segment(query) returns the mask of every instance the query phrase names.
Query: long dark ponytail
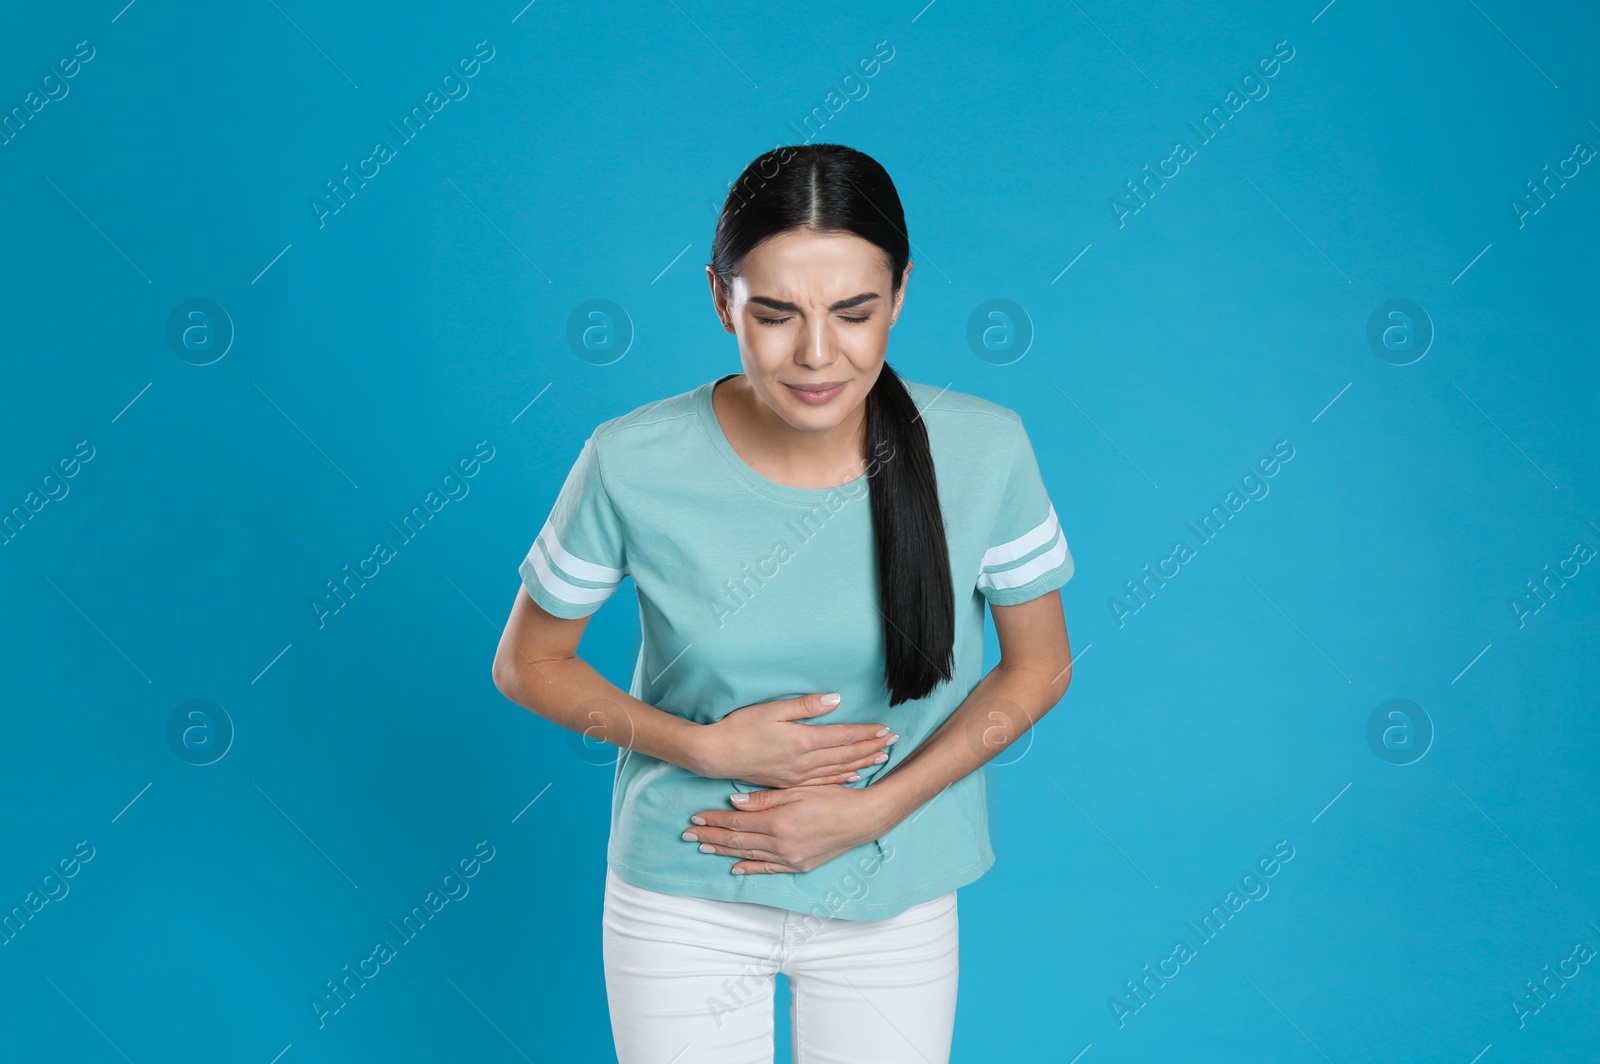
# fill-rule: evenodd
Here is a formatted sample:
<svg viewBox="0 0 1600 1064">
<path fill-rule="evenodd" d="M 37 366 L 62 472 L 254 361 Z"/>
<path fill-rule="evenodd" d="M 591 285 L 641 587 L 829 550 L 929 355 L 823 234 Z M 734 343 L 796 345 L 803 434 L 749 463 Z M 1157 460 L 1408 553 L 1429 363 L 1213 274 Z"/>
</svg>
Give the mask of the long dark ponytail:
<svg viewBox="0 0 1600 1064">
<path fill-rule="evenodd" d="M 947 544 L 928 435 L 919 411 L 899 375 L 885 362 L 866 400 L 865 421 L 869 486 L 876 546 L 877 579 L 886 651 L 884 682 L 892 705 L 924 697 L 953 676 L 954 600 Z M 887 171 L 870 156 L 841 144 L 819 143 L 775 148 L 752 161 L 732 187 L 721 212 L 712 245 L 711 266 L 727 292 L 745 254 L 770 235 L 797 228 L 853 233 L 881 248 L 888 257 L 892 274 L 891 299 L 898 293 L 910 255 L 902 205 Z"/>
</svg>

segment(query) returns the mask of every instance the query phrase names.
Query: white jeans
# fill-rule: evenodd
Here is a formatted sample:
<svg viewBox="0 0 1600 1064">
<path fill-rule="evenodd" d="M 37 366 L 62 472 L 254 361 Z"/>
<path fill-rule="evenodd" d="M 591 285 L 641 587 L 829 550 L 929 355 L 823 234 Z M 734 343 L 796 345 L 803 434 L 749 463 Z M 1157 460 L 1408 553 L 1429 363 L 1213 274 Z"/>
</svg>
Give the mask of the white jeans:
<svg viewBox="0 0 1600 1064">
<path fill-rule="evenodd" d="M 874 922 L 822 917 L 759 904 L 673 895 L 631 885 L 607 869 L 603 911 L 603 962 L 618 1064 L 771 1064 L 774 1051 L 773 995 L 776 971 L 785 973 L 791 986 L 791 1022 L 794 1064 L 948 1064 L 958 984 L 958 923 L 955 891 L 914 906 L 896 916 Z"/>
</svg>

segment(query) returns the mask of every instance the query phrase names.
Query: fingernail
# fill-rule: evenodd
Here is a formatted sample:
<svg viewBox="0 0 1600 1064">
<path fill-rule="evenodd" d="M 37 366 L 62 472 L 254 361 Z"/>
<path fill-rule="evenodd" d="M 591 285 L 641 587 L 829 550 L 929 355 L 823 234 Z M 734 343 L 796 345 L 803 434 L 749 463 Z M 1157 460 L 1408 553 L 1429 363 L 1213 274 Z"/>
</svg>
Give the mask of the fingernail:
<svg viewBox="0 0 1600 1064">
<path fill-rule="evenodd" d="M 875 737 L 881 737 L 890 733 L 890 729 L 886 727 L 879 729 L 875 734 Z"/>
<path fill-rule="evenodd" d="M 884 763 L 887 759 L 887 754 L 880 751 L 874 758 L 874 763 Z"/>
<path fill-rule="evenodd" d="M 890 737 L 885 744 L 885 746 L 891 745 L 898 741 L 900 736 L 897 734 L 895 734 L 890 736 Z"/>
<path fill-rule="evenodd" d="M 730 796 L 731 801 L 742 804 L 748 802 L 748 794 L 738 793 Z"/>
<path fill-rule="evenodd" d="M 848 777 L 848 782 L 854 782 L 859 781 L 860 777 L 859 774 L 853 773 Z"/>
<path fill-rule="evenodd" d="M 706 843 L 702 843 L 699 848 L 701 852 L 710 853 L 715 852 L 715 848 L 712 844 Z"/>
<path fill-rule="evenodd" d="M 691 816 L 692 823 L 703 826 L 707 823 L 705 819 L 699 815 Z"/>
<path fill-rule="evenodd" d="M 821 703 L 826 706 L 833 706 L 840 703 L 841 697 L 838 692 L 823 694 L 821 697 Z"/>
<path fill-rule="evenodd" d="M 681 837 L 687 841 L 698 841 L 698 837 L 694 832 L 688 831 L 684 831 Z"/>
<path fill-rule="evenodd" d="M 744 874 L 744 870 L 735 866 L 732 870 L 732 874 L 736 875 L 740 875 Z"/>
</svg>

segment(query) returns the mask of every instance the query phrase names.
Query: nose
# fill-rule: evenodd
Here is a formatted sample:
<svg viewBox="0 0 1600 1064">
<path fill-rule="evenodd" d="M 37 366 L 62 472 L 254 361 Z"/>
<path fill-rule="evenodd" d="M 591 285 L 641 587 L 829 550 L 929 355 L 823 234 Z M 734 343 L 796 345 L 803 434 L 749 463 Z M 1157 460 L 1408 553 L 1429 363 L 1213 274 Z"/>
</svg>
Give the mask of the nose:
<svg viewBox="0 0 1600 1064">
<path fill-rule="evenodd" d="M 833 359 L 831 336 L 827 315 L 802 331 L 800 344 L 796 352 L 796 363 L 809 369 L 821 369 L 832 363 Z"/>
</svg>

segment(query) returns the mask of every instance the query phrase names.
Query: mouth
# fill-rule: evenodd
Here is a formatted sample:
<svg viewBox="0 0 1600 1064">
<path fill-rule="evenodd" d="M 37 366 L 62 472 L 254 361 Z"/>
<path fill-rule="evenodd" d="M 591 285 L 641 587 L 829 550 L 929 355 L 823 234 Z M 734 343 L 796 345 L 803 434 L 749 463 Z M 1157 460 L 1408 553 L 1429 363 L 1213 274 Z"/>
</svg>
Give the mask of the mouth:
<svg viewBox="0 0 1600 1064">
<path fill-rule="evenodd" d="M 812 405 L 823 405 L 838 395 L 848 383 L 847 381 L 833 381 L 810 384 L 786 384 L 793 394 L 805 402 Z"/>
</svg>

